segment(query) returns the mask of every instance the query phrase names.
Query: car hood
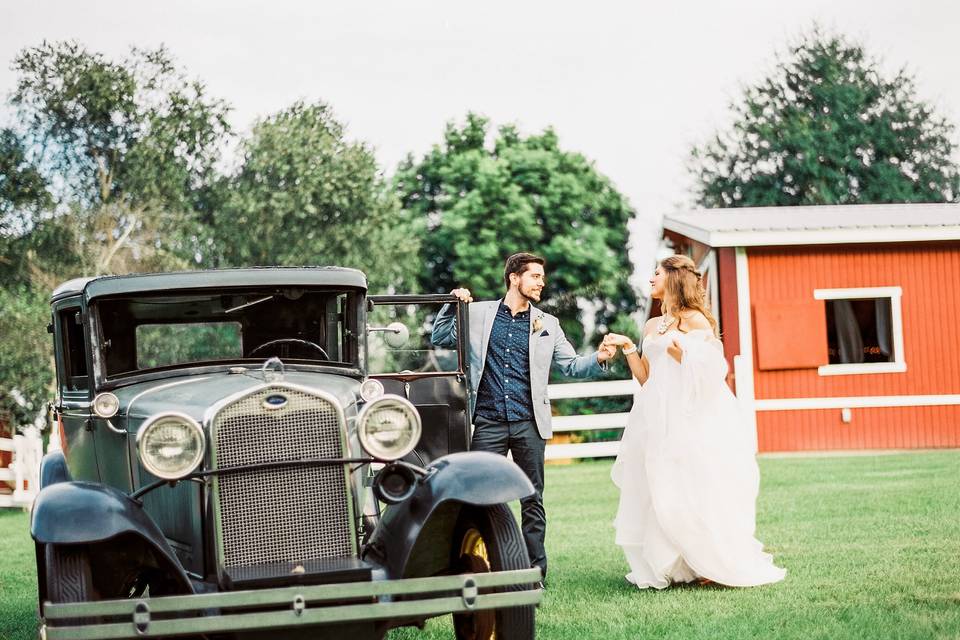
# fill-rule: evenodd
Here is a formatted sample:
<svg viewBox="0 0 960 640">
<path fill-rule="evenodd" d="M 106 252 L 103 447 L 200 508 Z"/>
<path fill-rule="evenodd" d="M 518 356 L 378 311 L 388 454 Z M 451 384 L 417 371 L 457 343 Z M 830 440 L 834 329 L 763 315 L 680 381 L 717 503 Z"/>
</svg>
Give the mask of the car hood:
<svg viewBox="0 0 960 640">
<path fill-rule="evenodd" d="M 120 402 L 119 416 L 126 418 L 127 428 L 133 430 L 142 420 L 158 413 L 173 412 L 183 413 L 202 423 L 205 414 L 210 407 L 226 398 L 243 395 L 267 384 L 260 372 L 247 372 L 238 374 L 226 373 L 181 376 L 131 385 L 114 391 Z M 349 377 L 325 373 L 297 372 L 287 372 L 283 379 L 275 384 L 290 384 L 310 390 L 324 392 L 335 397 L 347 415 L 353 414 L 353 406 L 357 403 L 360 381 Z"/>
</svg>

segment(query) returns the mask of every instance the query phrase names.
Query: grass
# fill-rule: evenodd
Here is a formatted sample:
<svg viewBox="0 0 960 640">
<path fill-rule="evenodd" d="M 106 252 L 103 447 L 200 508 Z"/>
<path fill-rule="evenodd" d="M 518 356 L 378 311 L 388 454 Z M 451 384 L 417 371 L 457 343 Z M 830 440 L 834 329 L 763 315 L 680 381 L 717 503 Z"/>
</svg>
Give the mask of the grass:
<svg viewBox="0 0 960 640">
<path fill-rule="evenodd" d="M 0 509 L 0 640 L 32 639 L 37 637 L 37 586 L 34 544 L 29 534 L 29 517 L 26 512 L 16 509 Z"/>
<path fill-rule="evenodd" d="M 960 450 L 871 456 L 762 459 L 763 482 L 759 506 L 758 536 L 789 573 L 784 583 L 752 589 L 688 586 L 659 591 L 637 591 L 622 579 L 627 567 L 613 540 L 612 521 L 618 495 L 609 480 L 610 463 L 603 460 L 547 469 L 548 552 L 551 566 L 549 589 L 538 612 L 538 637 L 543 639 L 620 638 L 820 638 L 834 640 L 850 638 L 960 638 Z M 35 637 L 36 616 L 33 550 L 27 531 L 28 518 L 23 512 L 2 512 L 0 522 L 0 639 L 21 640 Z M 450 617 L 429 621 L 424 633 L 406 629 L 390 632 L 390 640 L 450 638 Z"/>
</svg>

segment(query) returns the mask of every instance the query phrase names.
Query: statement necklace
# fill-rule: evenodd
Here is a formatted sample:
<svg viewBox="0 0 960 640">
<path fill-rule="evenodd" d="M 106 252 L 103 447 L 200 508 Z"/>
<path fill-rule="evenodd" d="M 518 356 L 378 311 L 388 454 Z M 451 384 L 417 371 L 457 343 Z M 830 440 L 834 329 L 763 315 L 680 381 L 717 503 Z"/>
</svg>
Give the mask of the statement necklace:
<svg viewBox="0 0 960 640">
<path fill-rule="evenodd" d="M 657 326 L 657 330 L 658 334 L 664 334 L 675 321 L 674 317 L 663 315 L 660 319 Z"/>
</svg>

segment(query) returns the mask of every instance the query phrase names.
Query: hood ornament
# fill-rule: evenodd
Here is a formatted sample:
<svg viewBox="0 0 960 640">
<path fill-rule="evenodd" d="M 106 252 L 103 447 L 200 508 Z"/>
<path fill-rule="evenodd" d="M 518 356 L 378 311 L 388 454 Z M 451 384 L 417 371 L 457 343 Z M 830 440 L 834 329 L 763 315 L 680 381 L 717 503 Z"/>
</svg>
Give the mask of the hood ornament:
<svg viewBox="0 0 960 640">
<path fill-rule="evenodd" d="M 261 370 L 265 382 L 279 382 L 283 381 L 285 374 L 285 368 L 280 358 L 274 356 L 266 360 L 262 366 Z"/>
</svg>

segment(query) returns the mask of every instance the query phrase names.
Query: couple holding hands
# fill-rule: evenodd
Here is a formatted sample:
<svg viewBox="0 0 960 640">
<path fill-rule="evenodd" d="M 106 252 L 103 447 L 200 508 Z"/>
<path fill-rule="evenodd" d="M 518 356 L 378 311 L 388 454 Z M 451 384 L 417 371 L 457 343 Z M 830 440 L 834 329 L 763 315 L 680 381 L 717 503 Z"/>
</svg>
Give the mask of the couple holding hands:
<svg viewBox="0 0 960 640">
<path fill-rule="evenodd" d="M 664 588 L 675 582 L 710 581 L 730 586 L 752 586 L 780 581 L 785 575 L 754 536 L 759 474 L 748 426 L 725 380 L 727 368 L 715 321 L 704 301 L 704 291 L 694 262 L 678 254 L 661 261 L 650 280 L 652 297 L 660 299 L 663 315 L 646 322 L 639 346 L 625 335 L 607 334 L 595 354 L 578 355 L 563 333 L 557 318 L 536 308 L 546 283 L 545 260 L 527 252 L 509 256 L 504 271 L 505 296 L 497 301 L 474 302 L 468 289 L 456 289 L 452 293 L 469 304 L 471 384 L 474 393 L 472 450 L 511 456 L 532 482 L 537 492 L 521 502 L 522 530 L 532 565 L 547 575 L 546 520 L 543 504 L 545 443 L 553 435 L 547 387 L 553 365 L 569 378 L 598 376 L 620 349 L 638 386 L 611 476 L 621 493 L 615 521 L 615 543 L 622 547 L 630 570 L 625 579 L 640 588 Z M 455 312 L 448 306 L 439 311 L 431 339 L 437 347 L 456 344 Z"/>
</svg>

